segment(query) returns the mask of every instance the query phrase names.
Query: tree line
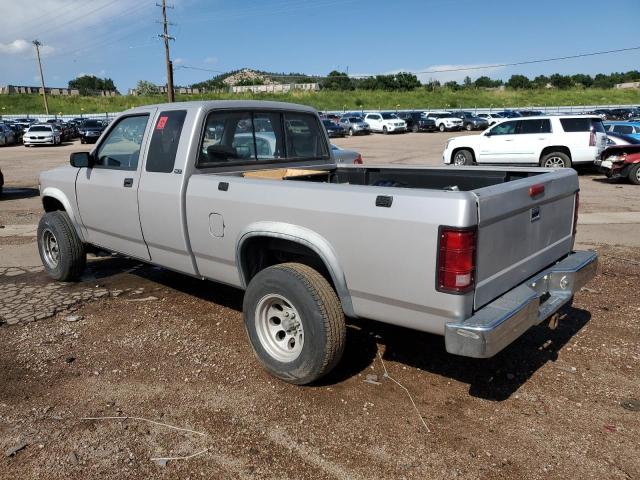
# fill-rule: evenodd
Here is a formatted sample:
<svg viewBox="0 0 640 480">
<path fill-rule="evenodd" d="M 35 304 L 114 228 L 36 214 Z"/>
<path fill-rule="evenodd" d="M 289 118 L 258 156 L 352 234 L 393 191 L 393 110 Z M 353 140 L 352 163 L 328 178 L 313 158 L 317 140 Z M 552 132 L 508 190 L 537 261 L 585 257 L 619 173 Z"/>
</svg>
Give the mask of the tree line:
<svg viewBox="0 0 640 480">
<path fill-rule="evenodd" d="M 78 89 L 81 95 L 85 96 L 94 94 L 100 91 L 113 91 L 117 92 L 116 86 L 111 78 L 102 78 L 92 75 L 82 75 L 68 82 L 68 89 Z"/>
</svg>

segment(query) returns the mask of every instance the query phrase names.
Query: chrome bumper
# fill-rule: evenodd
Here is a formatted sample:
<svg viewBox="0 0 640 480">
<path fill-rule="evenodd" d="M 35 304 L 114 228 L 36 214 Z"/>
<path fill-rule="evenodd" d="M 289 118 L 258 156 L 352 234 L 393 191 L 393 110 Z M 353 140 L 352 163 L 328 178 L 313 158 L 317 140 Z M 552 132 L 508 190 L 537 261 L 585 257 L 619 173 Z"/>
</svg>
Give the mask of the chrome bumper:
<svg viewBox="0 0 640 480">
<path fill-rule="evenodd" d="M 479 310 L 470 318 L 460 322 L 453 322 L 445 324 L 445 341 L 446 349 L 449 353 L 476 358 L 490 358 L 510 344 L 532 326 L 539 324 L 572 300 L 574 294 L 595 276 L 598 262 L 597 252 L 581 251 L 569 254 L 566 258 L 536 275 Z"/>
</svg>

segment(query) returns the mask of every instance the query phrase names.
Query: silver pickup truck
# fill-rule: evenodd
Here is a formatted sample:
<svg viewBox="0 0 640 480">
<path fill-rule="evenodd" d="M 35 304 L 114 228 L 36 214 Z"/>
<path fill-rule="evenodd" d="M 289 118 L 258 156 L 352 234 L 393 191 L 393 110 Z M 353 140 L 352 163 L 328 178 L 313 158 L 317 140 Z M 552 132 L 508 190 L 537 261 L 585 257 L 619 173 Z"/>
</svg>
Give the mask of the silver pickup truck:
<svg viewBox="0 0 640 480">
<path fill-rule="evenodd" d="M 578 206 L 578 175 L 571 169 L 473 167 L 459 168 L 335 164 L 327 135 L 314 109 L 286 103 L 247 101 L 216 101 L 165 104 L 135 108 L 120 115 L 103 133 L 92 152 L 72 153 L 69 165 L 46 172 L 39 177 L 44 214 L 38 226 L 38 248 L 46 270 L 52 278 L 66 282 L 82 275 L 87 253 L 114 252 L 203 279 L 224 283 L 246 290 L 243 304 L 245 327 L 258 359 L 270 373 L 290 383 L 309 384 L 328 372 L 338 363 L 345 345 L 345 317 L 362 317 L 444 336 L 448 353 L 480 358 L 493 356 L 533 326 L 553 317 L 595 273 L 598 259 L 594 252 L 573 252 Z"/>
</svg>

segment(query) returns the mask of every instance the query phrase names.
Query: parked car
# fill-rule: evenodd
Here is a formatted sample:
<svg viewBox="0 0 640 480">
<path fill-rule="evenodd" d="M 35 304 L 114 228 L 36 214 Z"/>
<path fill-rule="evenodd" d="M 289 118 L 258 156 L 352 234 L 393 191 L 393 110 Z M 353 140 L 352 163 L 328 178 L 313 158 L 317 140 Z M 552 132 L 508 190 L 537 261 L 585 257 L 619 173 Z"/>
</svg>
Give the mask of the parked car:
<svg viewBox="0 0 640 480">
<path fill-rule="evenodd" d="M 489 126 L 489 122 L 484 118 L 475 115 L 471 112 L 467 111 L 458 111 L 453 113 L 453 116 L 460 118 L 463 122 L 463 129 L 468 131 L 477 130 L 484 130 Z"/>
<path fill-rule="evenodd" d="M 495 113 L 480 113 L 479 112 L 478 117 L 483 118 L 488 122 L 490 127 L 496 123 L 505 119 L 506 118 L 499 114 L 494 112 Z"/>
<path fill-rule="evenodd" d="M 17 123 L 11 122 L 13 123 L 5 123 L 6 126 L 10 128 L 13 132 L 15 137 L 15 143 L 22 143 L 22 139 L 24 134 L 24 130 L 23 126 Z"/>
<path fill-rule="evenodd" d="M 341 137 L 345 137 L 347 131 L 340 125 L 335 123 L 331 120 L 327 119 L 322 119 L 322 122 L 329 137 L 330 138 Z"/>
<path fill-rule="evenodd" d="M 13 129 L 3 123 L 0 123 L 0 145 L 6 146 L 16 144 L 16 135 L 13 130 Z"/>
<path fill-rule="evenodd" d="M 607 132 L 607 146 L 620 145 L 627 145 L 640 143 L 639 139 L 635 137 L 611 132 Z"/>
<path fill-rule="evenodd" d="M 391 133 L 404 133 L 407 129 L 405 121 L 397 117 L 396 113 L 384 112 L 373 112 L 366 114 L 364 120 L 370 127 L 373 132 L 378 132 L 386 134 Z"/>
<path fill-rule="evenodd" d="M 616 109 L 611 109 L 610 112 L 610 118 L 614 120 L 626 120 L 630 119 L 633 115 L 634 111 L 634 109 L 628 108 L 618 108 Z"/>
<path fill-rule="evenodd" d="M 91 152 L 73 152 L 69 165 L 39 175 L 44 213 L 37 228 L 37 246 L 46 272 L 54 279 L 67 282 L 82 275 L 88 250 L 118 253 L 195 277 L 217 281 L 246 290 L 243 299 L 244 324 L 256 357 L 270 374 L 296 385 L 315 381 L 337 366 L 346 344 L 345 317 L 370 319 L 443 335 L 448 353 L 484 359 L 495 355 L 531 328 L 556 315 L 597 272 L 597 252 L 574 251 L 579 187 L 577 172 L 568 169 L 544 171 L 500 167 L 466 171 L 420 166 L 376 166 L 336 164 L 317 112 L 310 107 L 276 102 L 238 101 L 213 101 L 151 105 L 127 110 L 110 125 Z M 233 147 L 236 134 L 252 135 L 254 117 L 270 119 L 278 149 L 268 159 Z M 133 124 L 145 133 L 135 142 L 123 140 L 122 132 Z M 207 131 L 221 131 L 221 137 L 211 139 Z M 293 120 L 307 126 L 290 130 Z M 248 118 L 249 128 L 238 128 Z"/>
<path fill-rule="evenodd" d="M 105 127 L 101 121 L 89 119 L 90 120 L 85 120 L 79 130 L 80 138 L 82 144 L 89 143 L 95 143 L 100 136 L 103 131 Z"/>
<path fill-rule="evenodd" d="M 398 112 L 398 117 L 405 121 L 407 126 L 407 130 L 414 132 L 431 131 L 436 131 L 437 127 L 435 121 L 431 118 L 423 117 L 422 112 L 416 111 L 404 112 Z"/>
<path fill-rule="evenodd" d="M 607 120 L 611 118 L 611 111 L 608 109 L 596 109 L 592 111 L 586 113 L 590 114 L 594 114 L 598 116 L 603 120 Z"/>
<path fill-rule="evenodd" d="M 337 124 L 338 123 L 340 118 L 341 118 L 339 115 L 330 113 L 326 113 L 322 115 L 321 114 L 321 119 L 325 119 L 329 120 L 335 124 Z"/>
<path fill-rule="evenodd" d="M 442 132 L 447 131 L 455 131 L 463 129 L 463 121 L 459 118 L 455 117 L 451 112 L 435 111 L 428 111 L 423 113 L 423 117 L 432 119 L 435 123 L 438 130 Z"/>
<path fill-rule="evenodd" d="M 615 121 L 611 122 L 604 122 L 605 129 L 608 134 L 610 132 L 632 136 L 640 139 L 640 122 L 628 122 Z"/>
<path fill-rule="evenodd" d="M 333 144 L 331 144 L 332 155 L 338 164 L 344 163 L 349 164 L 363 164 L 363 160 L 361 154 L 358 152 L 353 150 L 343 149 Z"/>
<path fill-rule="evenodd" d="M 546 114 L 545 113 L 541 111 L 529 110 L 519 110 L 518 112 L 522 117 L 539 116 L 543 116 Z"/>
<path fill-rule="evenodd" d="M 339 121 L 339 123 L 345 130 L 349 136 L 360 135 L 367 135 L 371 133 L 371 129 L 368 123 L 365 122 L 362 117 L 354 116 L 343 116 Z"/>
<path fill-rule="evenodd" d="M 51 124 L 33 124 L 23 136 L 23 143 L 26 147 L 43 144 L 56 145 L 61 144 L 62 140 L 61 131 L 57 129 L 55 125 Z"/>
<path fill-rule="evenodd" d="M 600 116 L 556 116 L 532 117 L 503 120 L 479 135 L 452 138 L 447 142 L 443 155 L 444 164 L 465 165 L 490 163 L 503 164 L 523 164 L 538 165 L 549 168 L 569 167 L 581 164 L 592 164 L 606 147 L 607 136 Z"/>
<path fill-rule="evenodd" d="M 628 137 L 637 143 L 627 144 L 629 145 L 619 145 L 611 146 L 602 152 L 601 158 L 595 162 L 600 172 L 605 173 L 608 178 L 624 178 L 636 185 L 640 185 L 640 141 L 633 137 Z"/>
<path fill-rule="evenodd" d="M 3 191 L 4 182 L 4 178 L 1 168 L 0 171 L 0 195 L 2 195 Z"/>
<path fill-rule="evenodd" d="M 504 110 L 504 111 L 496 112 L 502 116 L 502 117 L 507 118 L 520 118 L 523 116 L 518 112 L 510 110 Z"/>
</svg>

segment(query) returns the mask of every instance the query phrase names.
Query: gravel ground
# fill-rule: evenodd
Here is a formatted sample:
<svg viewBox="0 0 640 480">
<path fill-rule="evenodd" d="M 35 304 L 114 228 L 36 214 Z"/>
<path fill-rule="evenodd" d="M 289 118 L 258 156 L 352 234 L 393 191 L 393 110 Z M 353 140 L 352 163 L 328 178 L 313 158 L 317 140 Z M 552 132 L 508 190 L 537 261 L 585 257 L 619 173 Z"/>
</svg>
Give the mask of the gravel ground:
<svg viewBox="0 0 640 480">
<path fill-rule="evenodd" d="M 204 282 L 120 258 L 92 259 L 81 282 L 58 285 L 43 274 L 29 230 L 41 215 L 34 180 L 38 170 L 60 164 L 72 146 L 41 150 L 29 169 L 15 161 L 16 147 L 0 150 L 0 164 L 10 189 L 0 208 L 0 270 L 0 468 L 0 479 L 173 478 L 253 478 L 423 479 L 427 478 L 504 479 L 538 478 L 639 479 L 638 439 L 640 435 L 640 300 L 631 291 L 640 281 L 640 254 L 637 249 L 592 243 L 602 256 L 598 276 L 576 296 L 573 307 L 566 309 L 556 331 L 539 325 L 491 360 L 475 360 L 447 355 L 442 338 L 370 321 L 349 321 L 346 354 L 336 370 L 316 386 L 295 387 L 273 379 L 260 368 L 247 342 L 241 316 L 242 292 L 210 282 Z M 581 175 L 582 203 L 586 212 L 637 212 L 640 206 L 634 187 L 612 188 L 590 175 Z M 422 142 L 442 141 L 450 135 L 426 134 L 343 140 L 347 148 L 369 140 L 369 152 L 393 150 L 405 136 L 404 164 L 416 162 Z M 612 226 L 589 225 L 606 231 Z"/>
</svg>

